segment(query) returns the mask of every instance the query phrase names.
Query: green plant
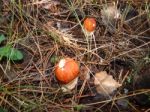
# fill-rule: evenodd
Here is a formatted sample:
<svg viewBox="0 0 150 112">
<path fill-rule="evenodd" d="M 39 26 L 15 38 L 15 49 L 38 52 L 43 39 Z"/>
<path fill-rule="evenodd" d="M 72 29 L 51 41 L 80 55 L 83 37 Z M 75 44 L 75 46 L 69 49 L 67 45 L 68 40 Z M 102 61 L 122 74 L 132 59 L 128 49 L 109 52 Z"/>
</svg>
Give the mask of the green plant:
<svg viewBox="0 0 150 112">
<path fill-rule="evenodd" d="M 148 56 L 147 55 L 144 59 L 144 60 L 146 64 L 150 63 L 150 57 Z"/>
<path fill-rule="evenodd" d="M 0 43 L 6 39 L 4 35 L 0 35 Z"/>
<path fill-rule="evenodd" d="M 2 108 L 1 106 L 0 108 L 0 112 L 9 112 L 7 110 Z"/>
<path fill-rule="evenodd" d="M 81 104 L 79 105 L 77 105 L 73 108 L 77 111 L 79 111 L 83 109 L 84 107 L 85 109 L 85 106 Z"/>
<path fill-rule="evenodd" d="M 21 60 L 23 59 L 23 55 L 21 51 L 20 51 L 15 48 L 13 48 L 11 44 L 8 44 L 2 47 L 0 47 L 0 59 L 1 61 L 3 57 L 7 57 L 6 58 L 14 61 Z M 0 38 L 0 43 L 6 39 L 7 38 L 3 35 L 1 35 Z"/>
<path fill-rule="evenodd" d="M 60 57 L 58 57 L 55 55 L 53 55 L 50 60 L 51 63 L 53 64 L 57 63 Z"/>
</svg>

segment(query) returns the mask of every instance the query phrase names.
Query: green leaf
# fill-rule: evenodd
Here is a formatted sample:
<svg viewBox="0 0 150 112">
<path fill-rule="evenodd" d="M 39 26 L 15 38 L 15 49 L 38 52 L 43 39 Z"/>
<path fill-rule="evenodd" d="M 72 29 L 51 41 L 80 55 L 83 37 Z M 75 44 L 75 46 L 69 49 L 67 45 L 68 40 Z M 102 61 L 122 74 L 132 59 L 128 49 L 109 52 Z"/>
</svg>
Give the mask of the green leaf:
<svg viewBox="0 0 150 112">
<path fill-rule="evenodd" d="M 7 110 L 2 108 L 1 106 L 0 108 L 0 112 L 9 112 Z"/>
<path fill-rule="evenodd" d="M 127 77 L 127 82 L 130 83 L 132 82 L 132 78 L 131 77 Z"/>
<path fill-rule="evenodd" d="M 23 59 L 23 54 L 18 50 L 14 48 L 13 48 L 9 45 L 5 46 L 0 48 L 0 56 L 1 58 L 5 57 L 11 60 L 15 60 L 14 61 Z"/>
<path fill-rule="evenodd" d="M 85 106 L 81 104 L 79 105 L 77 105 L 73 108 L 75 108 L 75 110 L 79 111 L 84 108 L 85 108 Z"/>
<path fill-rule="evenodd" d="M 64 109 L 64 110 L 61 111 L 63 112 L 71 112 L 69 111 Z"/>
<path fill-rule="evenodd" d="M 6 39 L 4 35 L 2 35 L 4 34 L 0 35 L 0 43 Z"/>
<path fill-rule="evenodd" d="M 60 59 L 55 55 L 51 57 L 50 61 L 53 65 L 54 64 Z"/>
</svg>

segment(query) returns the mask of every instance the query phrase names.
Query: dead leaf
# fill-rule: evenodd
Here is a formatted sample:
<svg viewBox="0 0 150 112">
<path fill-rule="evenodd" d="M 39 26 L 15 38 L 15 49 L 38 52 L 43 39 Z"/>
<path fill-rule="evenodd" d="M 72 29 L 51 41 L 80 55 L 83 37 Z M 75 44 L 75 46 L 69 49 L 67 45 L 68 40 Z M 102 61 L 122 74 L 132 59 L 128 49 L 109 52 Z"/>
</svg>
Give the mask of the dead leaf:
<svg viewBox="0 0 150 112">
<path fill-rule="evenodd" d="M 95 74 L 94 83 L 96 87 L 97 92 L 104 95 L 108 95 L 114 92 L 114 90 L 115 90 L 122 85 L 115 80 L 113 78 L 110 74 L 109 76 L 106 71 L 102 71 L 100 72 Z"/>
<path fill-rule="evenodd" d="M 120 20 L 121 16 L 119 9 L 118 11 L 116 4 L 115 6 L 115 4 L 113 5 L 107 6 L 102 9 L 101 12 L 102 21 L 104 25 L 105 25 L 109 32 L 114 33 L 116 30 L 116 24 L 119 18 Z"/>
<path fill-rule="evenodd" d="M 80 71 L 82 71 L 81 75 L 80 76 L 80 80 L 89 80 L 90 78 L 90 68 L 87 66 L 81 66 Z"/>
</svg>

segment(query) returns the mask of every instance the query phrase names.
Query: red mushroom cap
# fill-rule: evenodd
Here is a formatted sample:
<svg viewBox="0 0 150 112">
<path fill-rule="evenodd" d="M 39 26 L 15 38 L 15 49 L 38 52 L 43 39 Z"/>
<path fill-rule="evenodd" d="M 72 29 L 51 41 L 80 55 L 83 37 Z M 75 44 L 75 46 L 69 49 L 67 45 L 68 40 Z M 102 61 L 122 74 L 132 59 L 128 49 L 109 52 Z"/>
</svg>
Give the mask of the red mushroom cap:
<svg viewBox="0 0 150 112">
<path fill-rule="evenodd" d="M 95 18 L 87 18 L 84 20 L 84 24 L 83 24 L 86 31 L 89 32 L 93 32 L 95 30 L 96 26 L 96 22 Z"/>
<path fill-rule="evenodd" d="M 76 61 L 70 58 L 63 58 L 65 59 L 61 59 L 58 64 L 57 64 L 55 69 L 55 73 L 57 80 L 59 80 L 60 83 L 66 84 L 70 82 L 78 76 L 79 72 L 79 67 Z"/>
</svg>

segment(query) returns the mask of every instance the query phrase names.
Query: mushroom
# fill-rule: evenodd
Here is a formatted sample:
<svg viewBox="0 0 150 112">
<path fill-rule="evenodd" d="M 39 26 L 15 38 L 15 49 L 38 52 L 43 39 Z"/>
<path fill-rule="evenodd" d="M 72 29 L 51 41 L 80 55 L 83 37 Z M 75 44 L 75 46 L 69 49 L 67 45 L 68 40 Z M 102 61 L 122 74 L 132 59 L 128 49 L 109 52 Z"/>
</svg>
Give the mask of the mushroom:
<svg viewBox="0 0 150 112">
<path fill-rule="evenodd" d="M 55 71 L 55 75 L 57 79 L 60 83 L 62 87 L 61 88 L 63 92 L 67 92 L 68 90 L 72 90 L 76 85 L 78 80 L 79 70 L 79 66 L 77 62 L 71 58 L 64 58 L 60 60 L 56 66 Z"/>
<path fill-rule="evenodd" d="M 85 33 L 89 40 L 89 37 L 94 39 L 95 47 L 96 49 L 96 43 L 94 33 L 96 26 L 96 22 L 95 18 L 89 17 L 87 17 L 84 21 L 83 25 L 84 27 Z M 90 48 L 89 50 L 91 50 Z"/>
<path fill-rule="evenodd" d="M 87 34 L 89 35 L 93 35 L 94 32 L 96 27 L 96 22 L 95 18 L 86 18 L 84 21 L 84 25 L 83 23 L 84 27 L 84 28 Z"/>
</svg>

